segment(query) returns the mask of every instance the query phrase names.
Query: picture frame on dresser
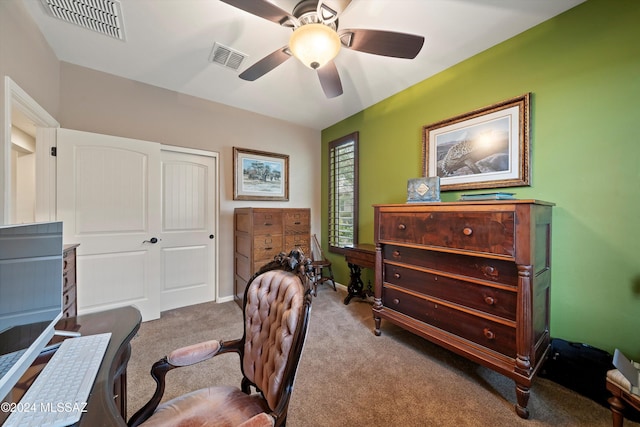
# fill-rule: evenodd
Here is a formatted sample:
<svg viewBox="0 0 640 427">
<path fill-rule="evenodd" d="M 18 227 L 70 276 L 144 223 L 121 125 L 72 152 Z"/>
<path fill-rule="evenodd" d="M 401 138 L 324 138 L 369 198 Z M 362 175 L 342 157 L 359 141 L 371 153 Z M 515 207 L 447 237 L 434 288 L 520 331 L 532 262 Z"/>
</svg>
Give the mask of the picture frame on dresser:
<svg viewBox="0 0 640 427">
<path fill-rule="evenodd" d="M 423 127 L 423 173 L 425 177 L 436 176 L 440 177 L 440 191 L 521 186 L 530 186 L 530 92 L 510 99 Z"/>
<path fill-rule="evenodd" d="M 255 150 L 233 147 L 234 166 L 233 195 L 233 200 L 242 200 L 289 201 L 289 156 L 287 155 Z"/>
</svg>

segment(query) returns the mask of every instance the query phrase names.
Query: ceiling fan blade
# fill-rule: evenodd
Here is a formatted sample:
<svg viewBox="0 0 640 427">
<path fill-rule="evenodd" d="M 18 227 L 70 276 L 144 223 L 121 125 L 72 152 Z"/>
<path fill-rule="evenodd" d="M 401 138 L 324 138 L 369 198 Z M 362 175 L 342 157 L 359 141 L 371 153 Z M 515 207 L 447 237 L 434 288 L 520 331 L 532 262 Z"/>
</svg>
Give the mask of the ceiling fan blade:
<svg viewBox="0 0 640 427">
<path fill-rule="evenodd" d="M 220 0 L 223 2 L 257 16 L 282 25 L 289 21 L 292 23 L 298 21 L 291 14 L 278 7 L 266 0 Z"/>
<path fill-rule="evenodd" d="M 321 0 L 318 2 L 317 13 L 320 19 L 326 24 L 336 21 L 340 14 L 348 7 L 352 0 Z"/>
<path fill-rule="evenodd" d="M 239 75 L 240 78 L 249 81 L 253 81 L 277 67 L 291 57 L 287 46 L 286 46 L 271 53 L 248 68 Z"/>
<path fill-rule="evenodd" d="M 336 66 L 334 62 L 330 61 L 321 68 L 317 69 L 317 73 L 323 90 L 327 98 L 333 98 L 338 96 L 342 94 L 343 92 L 342 86 L 339 74 Z"/>
<path fill-rule="evenodd" d="M 420 51 L 424 43 L 424 37 L 410 34 L 378 30 L 362 29 L 346 29 L 338 31 L 341 41 L 345 47 L 358 51 L 384 56 L 411 59 L 415 58 Z"/>
</svg>

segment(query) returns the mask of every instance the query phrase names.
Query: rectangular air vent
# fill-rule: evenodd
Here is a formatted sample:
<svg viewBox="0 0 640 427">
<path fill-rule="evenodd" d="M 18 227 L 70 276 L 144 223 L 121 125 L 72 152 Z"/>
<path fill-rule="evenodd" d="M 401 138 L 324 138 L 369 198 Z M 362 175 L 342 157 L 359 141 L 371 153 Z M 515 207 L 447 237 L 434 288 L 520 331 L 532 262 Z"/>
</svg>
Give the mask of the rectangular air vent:
<svg viewBox="0 0 640 427">
<path fill-rule="evenodd" d="M 47 12 L 54 17 L 80 26 L 117 39 L 124 40 L 124 32 L 120 2 L 119 0 L 41 0 Z"/>
<path fill-rule="evenodd" d="M 209 61 L 237 71 L 247 56 L 244 54 L 226 46 L 220 44 L 216 42 L 213 48 L 210 56 Z"/>
</svg>

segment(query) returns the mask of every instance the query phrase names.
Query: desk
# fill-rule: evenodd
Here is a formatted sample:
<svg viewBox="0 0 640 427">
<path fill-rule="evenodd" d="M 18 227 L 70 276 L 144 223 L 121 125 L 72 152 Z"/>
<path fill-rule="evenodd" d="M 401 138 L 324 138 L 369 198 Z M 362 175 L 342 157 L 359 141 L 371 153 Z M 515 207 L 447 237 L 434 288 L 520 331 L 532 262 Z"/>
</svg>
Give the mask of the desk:
<svg viewBox="0 0 640 427">
<path fill-rule="evenodd" d="M 373 295 L 372 290 L 365 290 L 361 277 L 361 268 L 375 269 L 375 245 L 371 244 L 359 244 L 352 247 L 345 247 L 345 259 L 350 270 L 350 282 L 348 286 L 348 294 L 344 301 L 345 305 L 349 304 L 350 300 L 354 297 L 366 298 Z"/>
<path fill-rule="evenodd" d="M 126 426 L 126 368 L 131 352 L 130 342 L 138 330 L 141 322 L 141 315 L 135 307 L 124 307 L 112 310 L 61 319 L 56 326 L 57 330 L 77 331 L 84 335 L 112 332 L 112 335 L 87 403 L 86 411 L 76 426 L 99 427 Z M 8 395 L 6 400 L 10 402 L 18 402 L 37 375 L 42 370 L 54 352 L 49 352 L 38 357 L 20 380 L 15 388 Z M 0 411 L 0 423 L 4 422 L 9 414 Z M 65 338 L 55 336 L 51 342 L 59 341 Z"/>
</svg>

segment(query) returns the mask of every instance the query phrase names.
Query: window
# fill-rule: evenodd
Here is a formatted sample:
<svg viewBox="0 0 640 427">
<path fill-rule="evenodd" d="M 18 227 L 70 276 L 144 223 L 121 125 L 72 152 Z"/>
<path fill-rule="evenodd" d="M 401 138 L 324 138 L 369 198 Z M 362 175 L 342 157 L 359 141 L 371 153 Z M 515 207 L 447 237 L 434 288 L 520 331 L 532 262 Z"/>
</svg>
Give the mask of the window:
<svg viewBox="0 0 640 427">
<path fill-rule="evenodd" d="M 358 131 L 329 143 L 329 189 L 328 193 L 329 219 L 328 229 L 329 241 L 329 250 L 333 252 L 343 252 L 342 247 L 358 244 Z"/>
</svg>

